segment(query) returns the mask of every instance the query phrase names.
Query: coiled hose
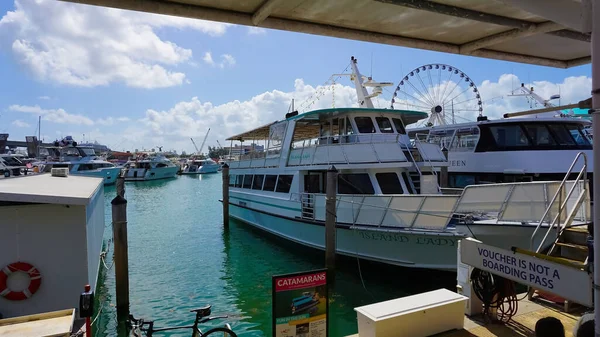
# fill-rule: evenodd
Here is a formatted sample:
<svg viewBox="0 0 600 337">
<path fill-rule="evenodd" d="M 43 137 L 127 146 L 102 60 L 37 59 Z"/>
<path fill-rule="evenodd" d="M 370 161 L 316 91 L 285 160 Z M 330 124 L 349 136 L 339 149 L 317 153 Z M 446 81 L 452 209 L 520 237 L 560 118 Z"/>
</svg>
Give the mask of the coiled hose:
<svg viewBox="0 0 600 337">
<path fill-rule="evenodd" d="M 471 274 L 471 280 L 473 292 L 482 302 L 484 306 L 483 312 L 484 318 L 489 318 L 494 321 L 508 322 L 517 313 L 518 307 L 518 301 L 516 292 L 514 282 L 497 275 L 475 268 Z M 492 309 L 496 309 L 496 315 L 494 315 Z"/>
</svg>

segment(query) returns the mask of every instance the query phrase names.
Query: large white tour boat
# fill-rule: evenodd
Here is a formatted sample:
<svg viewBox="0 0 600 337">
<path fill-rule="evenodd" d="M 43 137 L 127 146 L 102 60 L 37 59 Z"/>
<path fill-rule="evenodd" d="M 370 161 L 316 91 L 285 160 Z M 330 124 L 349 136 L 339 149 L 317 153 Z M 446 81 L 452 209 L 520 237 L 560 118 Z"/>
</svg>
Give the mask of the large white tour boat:
<svg viewBox="0 0 600 337">
<path fill-rule="evenodd" d="M 381 92 L 381 87 L 389 84 L 364 80 L 357 69 L 356 60 L 352 58 L 353 79 L 357 92 L 359 107 L 323 109 L 300 114 L 290 113 L 282 120 L 227 138 L 232 141 L 268 139 L 265 151 L 249 153 L 230 163 L 230 216 L 272 234 L 309 247 L 324 249 L 325 231 L 325 200 L 327 171 L 334 164 L 338 172 L 336 213 L 337 253 L 407 267 L 456 270 L 456 241 L 470 235 L 490 244 L 506 248 L 514 246 L 525 248 L 546 244 L 542 237 L 546 231 L 537 231 L 541 236 L 534 236 L 537 227 L 549 228 L 546 219 L 565 221 L 566 208 L 556 208 L 557 200 L 569 200 L 575 219 L 582 221 L 589 219 L 589 205 L 580 201 L 587 200 L 588 192 L 581 182 L 540 182 L 467 186 L 460 195 L 445 195 L 441 193 L 436 172 L 448 163 L 438 143 L 411 142 L 404 126 L 428 117 L 426 113 L 408 110 L 375 109 L 370 98 Z M 570 186 L 579 193 L 565 193 L 565 186 Z M 373 94 L 368 93 L 366 86 L 374 87 Z"/>
</svg>

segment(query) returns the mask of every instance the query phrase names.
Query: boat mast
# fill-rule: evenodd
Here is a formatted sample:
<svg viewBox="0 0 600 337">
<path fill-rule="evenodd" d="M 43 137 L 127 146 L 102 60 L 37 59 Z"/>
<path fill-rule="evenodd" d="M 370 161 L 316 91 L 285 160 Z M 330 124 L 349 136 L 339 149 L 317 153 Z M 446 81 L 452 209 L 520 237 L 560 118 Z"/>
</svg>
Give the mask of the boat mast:
<svg viewBox="0 0 600 337">
<path fill-rule="evenodd" d="M 41 116 L 40 114 L 38 121 L 38 137 L 36 149 L 36 158 L 39 158 L 40 153 L 41 137 Z"/>
<path fill-rule="evenodd" d="M 202 154 L 201 150 L 202 151 L 208 136 L 210 131 L 210 128 L 209 128 L 206 135 L 205 136 L 200 148 L 198 152 L 199 152 L 198 155 L 201 155 Z"/>
<path fill-rule="evenodd" d="M 363 80 L 362 76 L 359 71 L 357 65 L 357 59 L 352 56 L 351 59 L 351 64 L 353 72 L 352 79 L 354 82 L 357 93 L 358 101 L 360 108 L 374 108 L 372 101 L 368 92 L 363 84 Z"/>
</svg>

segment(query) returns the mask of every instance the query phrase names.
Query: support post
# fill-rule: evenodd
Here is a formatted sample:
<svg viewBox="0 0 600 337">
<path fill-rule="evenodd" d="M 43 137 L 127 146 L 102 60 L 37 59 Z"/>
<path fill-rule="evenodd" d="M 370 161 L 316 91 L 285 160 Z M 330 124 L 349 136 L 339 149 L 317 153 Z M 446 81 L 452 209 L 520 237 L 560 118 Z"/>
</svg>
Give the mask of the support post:
<svg viewBox="0 0 600 337">
<path fill-rule="evenodd" d="M 327 172 L 326 203 L 325 207 L 326 207 L 325 241 L 326 255 L 326 267 L 328 271 L 328 283 L 334 284 L 335 280 L 335 267 L 336 245 L 336 204 L 337 182 L 338 170 L 332 165 Z"/>
<path fill-rule="evenodd" d="M 112 221 L 114 249 L 114 258 L 116 285 L 116 296 L 117 318 L 120 327 L 122 322 L 126 322 L 129 315 L 129 290 L 128 267 L 128 248 L 127 225 L 127 201 L 120 193 L 124 194 L 124 188 L 122 188 L 111 202 L 112 206 Z M 119 178 L 117 182 L 122 179 L 124 178 Z"/>
<path fill-rule="evenodd" d="M 592 102 L 593 130 L 600 130 L 600 21 L 593 19 L 592 28 L 591 45 L 592 67 Z M 600 290 L 599 286 L 600 282 L 600 240 L 594 238 L 593 247 L 593 254 L 594 258 L 593 265 L 593 295 L 595 310 L 595 336 L 600 337 L 600 309 L 595 305 L 600 305 Z M 593 231 L 596 236 L 600 231 L 600 174 L 593 173 L 593 192 L 594 196 L 593 213 Z M 596 135 L 593 138 L 593 167 L 600 167 L 600 136 Z M 600 0 L 592 0 L 592 14 L 591 18 L 600 18 Z"/>
<path fill-rule="evenodd" d="M 229 182 L 230 178 L 229 173 L 229 166 L 226 162 L 222 167 L 222 189 L 223 197 L 222 195 L 223 218 L 223 222 L 224 228 L 229 228 Z"/>
<path fill-rule="evenodd" d="M 440 170 L 440 184 L 441 188 L 447 188 L 448 186 L 448 166 L 442 166 Z M 445 157 L 447 163 L 448 159 L 448 149 L 444 146 L 441 150 Z"/>
</svg>

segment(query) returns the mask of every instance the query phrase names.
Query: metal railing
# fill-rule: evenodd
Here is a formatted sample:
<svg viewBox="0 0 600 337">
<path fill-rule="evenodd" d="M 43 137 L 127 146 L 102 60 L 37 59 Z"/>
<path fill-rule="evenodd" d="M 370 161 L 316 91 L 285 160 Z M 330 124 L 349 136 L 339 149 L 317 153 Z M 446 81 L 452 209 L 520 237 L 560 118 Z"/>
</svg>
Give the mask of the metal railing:
<svg viewBox="0 0 600 337">
<path fill-rule="evenodd" d="M 576 213 L 587 195 L 589 186 L 587 180 L 587 157 L 584 152 L 579 152 L 569 168 L 557 190 L 532 234 L 530 241 L 530 249 L 533 249 L 534 242 L 536 234 L 540 229 L 546 218 L 552 209 L 558 197 L 559 198 L 559 207 L 556 216 L 553 218 L 552 222 L 548 224 L 548 228 L 545 234 L 537 248 L 536 253 L 540 252 L 548 236 L 553 228 L 559 229 L 559 233 L 573 221 Z M 573 192 L 582 180 L 583 182 L 583 188 L 579 195 L 573 208 L 569 213 L 565 222 L 561 225 L 556 221 L 559 221 L 563 211 L 566 207 Z M 572 173 L 575 166 L 578 162 L 580 158 L 583 158 L 584 163 L 577 177 L 573 183 L 573 185 L 568 192 L 563 202 L 560 201 L 564 188 L 569 177 Z"/>
</svg>

